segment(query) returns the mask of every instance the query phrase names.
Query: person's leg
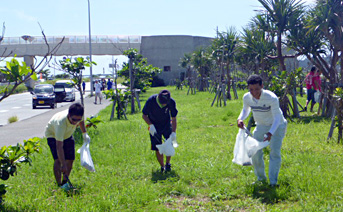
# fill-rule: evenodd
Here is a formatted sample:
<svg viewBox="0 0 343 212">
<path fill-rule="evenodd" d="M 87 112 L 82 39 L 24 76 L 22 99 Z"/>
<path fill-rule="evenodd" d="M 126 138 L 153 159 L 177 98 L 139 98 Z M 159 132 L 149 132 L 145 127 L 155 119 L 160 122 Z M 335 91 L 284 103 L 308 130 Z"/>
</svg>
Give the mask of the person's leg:
<svg viewBox="0 0 343 212">
<path fill-rule="evenodd" d="M 158 161 L 161 167 L 161 170 L 163 173 L 164 169 L 164 155 L 159 153 L 158 148 L 155 146 L 158 145 L 162 144 L 162 140 L 161 142 L 162 136 L 158 134 L 155 134 L 155 136 L 152 136 L 150 133 L 149 136 L 150 134 L 151 146 L 151 150 L 155 151 L 157 161 Z"/>
<path fill-rule="evenodd" d="M 52 154 L 54 160 L 53 169 L 53 170 L 57 185 L 60 186 L 61 184 L 61 166 L 60 162 L 58 158 L 56 146 L 56 139 L 54 138 L 47 138 L 47 141 Z"/>
<path fill-rule="evenodd" d="M 307 97 L 306 104 L 304 108 L 304 111 L 307 111 L 307 107 L 311 99 L 311 89 L 307 89 Z"/>
<path fill-rule="evenodd" d="M 269 171 L 269 180 L 271 185 L 277 185 L 279 171 L 281 166 L 281 151 L 282 141 L 285 135 L 287 126 L 286 124 L 278 127 L 271 139 L 270 143 L 270 147 L 271 151 L 270 152 Z"/>
<path fill-rule="evenodd" d="M 262 149 L 258 151 L 257 152 L 252 158 L 252 162 L 254 167 L 254 171 L 258 181 L 265 181 L 267 178 L 265 172 L 265 166 L 263 156 L 263 149 Z M 268 132 L 269 128 L 266 126 L 257 125 L 253 133 L 253 137 L 257 140 L 259 141 L 263 141 L 264 137 L 264 134 Z"/>
<path fill-rule="evenodd" d="M 65 173 L 69 178 L 71 171 L 73 167 L 73 163 L 75 159 L 75 142 L 72 136 L 64 141 L 63 150 L 64 148 L 65 157 L 67 169 L 67 173 Z M 67 180 L 64 175 L 63 180 L 63 182 L 67 182 Z"/>
<path fill-rule="evenodd" d="M 314 97 L 314 95 L 316 91 L 313 89 L 311 89 L 311 93 L 310 97 L 311 101 L 311 105 L 310 112 L 313 112 L 313 108 L 315 103 L 316 103 Z"/>
<path fill-rule="evenodd" d="M 62 175 L 61 170 L 61 165 L 59 159 L 57 159 L 54 162 L 54 164 L 53 168 L 54 174 L 56 181 L 57 185 L 60 186 L 62 185 L 61 178 Z"/>
<path fill-rule="evenodd" d="M 66 176 L 67 175 L 69 178 L 72 169 L 74 160 L 66 160 L 67 170 Z M 64 183 L 62 184 L 66 183 L 67 181 L 68 180 L 64 177 L 63 176 L 63 181 Z"/>
<path fill-rule="evenodd" d="M 162 131 L 163 135 L 163 136 L 165 139 L 166 140 L 168 139 L 172 132 L 171 126 L 166 126 L 164 127 L 165 129 L 163 133 Z M 166 171 L 171 171 L 171 166 L 170 162 L 171 160 L 171 156 L 166 156 Z"/>
<path fill-rule="evenodd" d="M 97 104 L 97 93 L 95 93 L 95 104 Z"/>
<path fill-rule="evenodd" d="M 161 167 L 164 167 L 164 155 L 159 153 L 159 151 L 156 151 L 156 157 Z"/>
</svg>

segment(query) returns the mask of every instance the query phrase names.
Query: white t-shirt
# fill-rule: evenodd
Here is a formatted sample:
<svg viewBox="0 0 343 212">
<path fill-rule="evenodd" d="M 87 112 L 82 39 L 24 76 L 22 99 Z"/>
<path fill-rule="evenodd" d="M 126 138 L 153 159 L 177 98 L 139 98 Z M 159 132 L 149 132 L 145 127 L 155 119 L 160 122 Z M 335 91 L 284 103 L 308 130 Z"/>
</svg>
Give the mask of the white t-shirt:
<svg viewBox="0 0 343 212">
<path fill-rule="evenodd" d="M 255 99 L 250 93 L 246 93 L 243 97 L 243 108 L 238 118 L 242 120 L 246 119 L 249 115 L 252 109 L 254 119 L 257 125 L 271 126 L 269 132 L 273 135 L 279 125 L 283 124 L 287 122 L 283 115 L 279 105 L 279 101 L 277 96 L 271 91 L 262 89 L 262 93 L 261 94 L 260 99 Z"/>
<path fill-rule="evenodd" d="M 101 93 L 101 89 L 102 87 L 101 83 L 95 83 L 94 88 L 95 86 L 95 93 Z"/>
</svg>

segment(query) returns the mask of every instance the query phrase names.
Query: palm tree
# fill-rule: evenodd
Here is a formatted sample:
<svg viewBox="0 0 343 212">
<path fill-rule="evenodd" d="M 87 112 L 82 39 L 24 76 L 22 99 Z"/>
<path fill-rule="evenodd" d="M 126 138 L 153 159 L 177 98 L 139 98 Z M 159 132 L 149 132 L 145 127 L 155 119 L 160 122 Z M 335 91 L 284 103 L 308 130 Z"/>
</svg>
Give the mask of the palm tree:
<svg viewBox="0 0 343 212">
<path fill-rule="evenodd" d="M 304 7 L 300 0 L 257 0 L 261 3 L 265 10 L 265 15 L 267 16 L 267 20 L 270 20 L 275 28 L 277 41 L 276 39 L 277 56 L 269 56 L 270 58 L 279 60 L 280 71 L 286 71 L 285 58 L 293 58 L 297 56 L 286 56 L 282 54 L 282 50 L 284 46 L 283 43 L 283 37 L 290 29 L 294 27 L 289 23 L 296 23 L 296 20 L 300 20 L 304 13 Z"/>
<path fill-rule="evenodd" d="M 245 58 L 250 58 L 251 62 L 256 64 L 255 72 L 262 70 L 261 76 L 266 80 L 268 76 L 267 75 L 268 70 L 270 69 L 273 64 L 269 61 L 267 56 L 274 54 L 276 49 L 272 40 L 268 40 L 265 31 L 259 29 L 255 27 L 251 26 L 243 29 L 243 33 L 241 38 L 242 40 L 240 47 L 240 52 L 244 54 Z"/>
<path fill-rule="evenodd" d="M 238 34 L 234 28 L 231 28 L 225 32 L 218 32 L 217 34 L 217 38 L 213 40 L 212 45 L 213 52 L 212 53 L 212 57 L 216 59 L 217 64 L 221 67 L 222 75 L 223 79 L 225 75 L 226 76 L 227 84 L 227 98 L 231 100 L 231 96 L 230 92 L 231 88 L 231 81 L 230 66 L 231 64 L 234 60 L 234 56 L 237 50 L 238 45 L 239 43 L 239 39 Z"/>
<path fill-rule="evenodd" d="M 200 83 L 198 87 L 199 87 L 199 91 L 205 91 L 207 86 L 207 80 L 209 76 L 213 65 L 213 61 L 210 54 L 205 47 L 200 47 L 200 48 L 193 52 L 192 55 L 191 62 L 194 68 L 199 74 L 199 78 Z"/>
</svg>

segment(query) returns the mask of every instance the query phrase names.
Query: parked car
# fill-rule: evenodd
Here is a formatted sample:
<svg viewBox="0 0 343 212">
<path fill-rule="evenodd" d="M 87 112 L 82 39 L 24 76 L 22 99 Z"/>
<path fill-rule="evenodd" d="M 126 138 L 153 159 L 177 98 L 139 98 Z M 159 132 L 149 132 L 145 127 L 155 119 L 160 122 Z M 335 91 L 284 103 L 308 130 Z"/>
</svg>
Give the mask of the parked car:
<svg viewBox="0 0 343 212">
<path fill-rule="evenodd" d="M 36 109 L 37 106 L 50 106 L 53 110 L 56 106 L 56 102 L 54 90 L 54 86 L 50 84 L 39 84 L 34 87 L 33 91 L 31 91 L 32 97 L 32 108 L 35 109 Z"/>
<path fill-rule="evenodd" d="M 60 80 L 55 83 L 55 89 L 57 85 L 57 87 L 63 86 L 65 89 L 66 95 L 64 99 L 62 100 L 65 101 L 71 101 L 71 102 L 75 101 L 75 89 L 73 85 L 72 86 L 72 81 L 70 80 Z"/>
</svg>

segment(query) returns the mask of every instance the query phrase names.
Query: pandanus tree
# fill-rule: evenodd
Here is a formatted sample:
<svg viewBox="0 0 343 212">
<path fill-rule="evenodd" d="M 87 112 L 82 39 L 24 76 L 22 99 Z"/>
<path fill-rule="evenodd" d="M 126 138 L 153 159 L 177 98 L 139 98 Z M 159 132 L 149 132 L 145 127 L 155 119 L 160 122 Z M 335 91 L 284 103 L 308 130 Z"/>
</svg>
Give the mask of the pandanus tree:
<svg viewBox="0 0 343 212">
<path fill-rule="evenodd" d="M 230 67 L 234 60 L 235 53 L 237 52 L 237 48 L 239 44 L 239 39 L 237 31 L 233 28 L 229 28 L 226 32 L 218 32 L 217 34 L 217 38 L 214 39 L 212 43 L 212 57 L 215 59 L 216 63 L 220 68 L 222 79 L 226 79 L 227 83 L 227 98 L 231 100 L 231 92 L 230 94 L 231 86 L 231 71 Z"/>
<path fill-rule="evenodd" d="M 197 71 L 198 75 L 199 82 L 198 86 L 198 90 L 201 91 L 205 91 L 207 88 L 207 80 L 210 74 L 212 66 L 213 66 L 213 61 L 210 53 L 207 48 L 201 47 L 199 49 L 195 50 L 192 54 L 191 63 L 196 71 Z"/>
</svg>

